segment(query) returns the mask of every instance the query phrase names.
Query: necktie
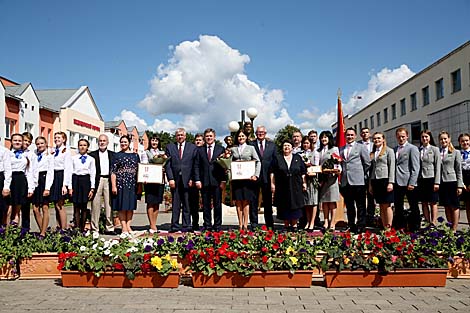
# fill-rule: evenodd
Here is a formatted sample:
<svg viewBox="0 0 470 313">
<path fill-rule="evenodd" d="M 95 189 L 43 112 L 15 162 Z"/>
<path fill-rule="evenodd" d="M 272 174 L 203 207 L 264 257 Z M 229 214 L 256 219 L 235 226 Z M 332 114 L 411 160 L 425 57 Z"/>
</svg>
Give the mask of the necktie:
<svg viewBox="0 0 470 313">
<path fill-rule="evenodd" d="M 15 150 L 14 155 L 15 153 L 15 157 L 16 159 L 20 159 L 24 151 L 22 150 Z"/>
<path fill-rule="evenodd" d="M 81 155 L 80 158 L 82 164 L 84 164 L 86 162 L 87 156 L 85 155 Z"/>
<path fill-rule="evenodd" d="M 470 151 L 461 150 L 463 151 L 461 151 L 462 153 L 463 160 L 467 160 L 470 153 Z"/>
<path fill-rule="evenodd" d="M 37 161 L 40 162 L 41 161 L 43 156 L 41 152 L 37 152 Z"/>
<path fill-rule="evenodd" d="M 182 149 L 182 145 L 180 142 L 179 147 L 179 158 L 182 159 L 182 153 L 183 153 Z"/>
<path fill-rule="evenodd" d="M 59 147 L 57 147 L 56 146 L 55 151 L 54 157 L 57 157 L 59 153 Z"/>
<path fill-rule="evenodd" d="M 348 145 L 346 151 L 346 160 L 350 159 L 349 158 L 350 151 L 351 149 L 351 145 Z"/>
<path fill-rule="evenodd" d="M 260 154 L 262 158 L 264 154 L 264 148 L 263 141 L 261 141 L 260 144 Z"/>
<path fill-rule="evenodd" d="M 397 151 L 397 157 L 400 155 L 401 151 L 403 148 L 403 146 L 401 145 L 399 145 Z"/>
<path fill-rule="evenodd" d="M 208 159 L 210 161 L 212 157 L 211 151 L 211 147 L 209 144 L 207 153 Z"/>
<path fill-rule="evenodd" d="M 446 149 L 445 148 L 441 148 L 441 156 L 443 160 L 445 157 L 445 153 Z"/>
</svg>

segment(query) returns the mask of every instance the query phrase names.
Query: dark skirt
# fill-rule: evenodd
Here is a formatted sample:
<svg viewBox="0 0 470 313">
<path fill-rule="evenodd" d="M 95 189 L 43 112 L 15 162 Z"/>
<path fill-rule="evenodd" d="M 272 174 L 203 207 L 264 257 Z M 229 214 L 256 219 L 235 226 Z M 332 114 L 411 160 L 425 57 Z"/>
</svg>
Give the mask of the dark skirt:
<svg viewBox="0 0 470 313">
<path fill-rule="evenodd" d="M 383 178 L 385 179 L 372 179 L 371 182 L 374 199 L 375 199 L 376 203 L 381 204 L 389 204 L 394 202 L 394 193 L 393 191 L 389 192 L 387 192 L 388 178 Z"/>
<path fill-rule="evenodd" d="M 7 211 L 8 205 L 8 197 L 6 198 L 2 196 L 0 196 L 0 212 Z M 0 190 L 3 191 L 4 183 L 5 175 L 4 177 L 4 172 L 0 172 Z"/>
<path fill-rule="evenodd" d="M 252 200 L 256 199 L 256 191 L 255 193 L 256 184 L 254 181 L 248 180 L 233 180 L 231 184 L 232 192 L 232 199 L 237 201 L 244 200 L 252 201 Z"/>
<path fill-rule="evenodd" d="M 429 178 L 421 178 L 418 180 L 418 184 L 417 191 L 418 200 L 422 202 L 435 203 L 437 203 L 439 199 L 439 193 L 438 191 L 434 191 L 434 185 L 435 179 L 436 178 L 433 177 Z"/>
<path fill-rule="evenodd" d="M 156 184 L 153 183 L 149 184 L 144 184 L 145 196 L 145 202 L 148 204 L 154 204 L 158 205 L 162 203 L 163 201 L 164 188 L 164 184 Z"/>
<path fill-rule="evenodd" d="M 277 219 L 284 220 L 298 220 L 301 216 L 302 218 L 302 209 L 288 209 L 290 208 L 285 209 L 278 207 L 277 210 Z"/>
<path fill-rule="evenodd" d="M 90 175 L 74 175 L 76 174 L 72 175 L 72 187 L 73 191 L 72 198 L 72 202 L 75 204 L 85 204 L 89 201 L 88 198 L 89 193 L 91 188 Z"/>
<path fill-rule="evenodd" d="M 65 200 L 67 196 L 67 193 L 66 195 L 62 195 L 62 188 L 64 180 L 64 170 L 55 170 L 54 173 L 54 178 L 53 183 L 51 187 L 49 200 L 52 202 L 57 202 L 61 200 Z"/>
<path fill-rule="evenodd" d="M 464 185 L 466 186 L 466 187 L 470 185 L 470 170 L 463 170 L 462 172 Z M 460 199 L 462 201 L 466 202 L 470 202 L 470 192 L 467 191 L 466 188 L 465 188 L 462 193 Z"/>
<path fill-rule="evenodd" d="M 22 205 L 26 203 L 27 202 L 28 186 L 26 176 L 24 172 L 13 172 L 12 175 L 12 179 L 10 189 L 10 204 L 14 206 L 17 205 Z"/>
<path fill-rule="evenodd" d="M 45 189 L 46 179 L 47 173 L 48 172 L 44 171 L 43 172 L 39 172 L 38 182 L 38 186 L 36 187 L 33 195 L 32 200 L 33 205 L 38 206 L 42 205 L 50 203 L 49 202 L 49 196 L 44 198 L 43 193 Z"/>
<path fill-rule="evenodd" d="M 442 206 L 453 208 L 459 208 L 459 198 L 457 195 L 457 181 L 453 181 L 449 182 L 441 182 L 439 192 L 439 204 Z"/>
</svg>

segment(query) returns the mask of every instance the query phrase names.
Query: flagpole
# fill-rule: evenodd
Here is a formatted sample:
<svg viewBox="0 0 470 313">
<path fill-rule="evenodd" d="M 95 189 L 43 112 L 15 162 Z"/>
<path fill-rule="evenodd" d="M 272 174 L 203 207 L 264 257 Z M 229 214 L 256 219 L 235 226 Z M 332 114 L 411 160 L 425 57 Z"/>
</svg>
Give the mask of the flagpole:
<svg viewBox="0 0 470 313">
<path fill-rule="evenodd" d="M 337 114 L 336 137 L 336 144 L 338 149 L 345 145 L 345 139 L 344 134 L 345 130 L 343 114 L 341 98 L 342 94 L 341 88 L 338 88 L 337 95 Z M 340 198 L 337 202 L 337 207 L 335 219 L 335 223 L 337 227 L 342 228 L 346 228 L 347 224 L 345 221 L 345 208 L 344 199 L 340 193 Z M 341 184 L 340 180 L 338 183 Z"/>
</svg>

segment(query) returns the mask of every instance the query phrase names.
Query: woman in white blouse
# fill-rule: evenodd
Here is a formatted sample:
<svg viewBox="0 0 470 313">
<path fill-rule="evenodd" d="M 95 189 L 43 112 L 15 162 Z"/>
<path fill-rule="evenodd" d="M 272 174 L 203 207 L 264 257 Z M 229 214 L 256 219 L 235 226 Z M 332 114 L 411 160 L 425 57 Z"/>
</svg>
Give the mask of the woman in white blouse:
<svg viewBox="0 0 470 313">
<path fill-rule="evenodd" d="M 467 216 L 467 223 L 470 224 L 470 134 L 464 133 L 459 135 L 458 140 L 460 145 L 461 151 L 460 149 L 462 160 L 462 176 L 464 187 L 460 200 L 464 202 Z"/>
<path fill-rule="evenodd" d="M 37 165 L 35 171 L 35 173 L 38 178 L 38 185 L 35 190 L 32 199 L 34 216 L 40 230 L 40 235 L 45 237 L 45 233 L 49 224 L 49 196 L 54 177 L 54 157 L 47 150 L 47 139 L 41 136 L 36 138 L 35 142 L 36 146 L 35 156 L 37 160 Z"/>
<path fill-rule="evenodd" d="M 0 190 L 2 191 L 2 195 L 0 197 L 0 222 L 2 225 L 6 224 L 6 218 L 8 207 L 7 197 L 10 195 L 10 187 L 12 176 L 11 164 L 10 151 L 0 145 Z"/>
<path fill-rule="evenodd" d="M 72 171 L 72 188 L 69 189 L 69 194 L 71 197 L 74 207 L 74 211 L 75 227 L 79 226 L 80 231 L 84 231 L 87 213 L 87 203 L 92 198 L 95 187 L 95 178 L 96 174 L 95 159 L 87 154 L 89 143 L 87 139 L 79 139 L 78 144 L 79 154 L 72 157 L 73 170 Z"/>
</svg>

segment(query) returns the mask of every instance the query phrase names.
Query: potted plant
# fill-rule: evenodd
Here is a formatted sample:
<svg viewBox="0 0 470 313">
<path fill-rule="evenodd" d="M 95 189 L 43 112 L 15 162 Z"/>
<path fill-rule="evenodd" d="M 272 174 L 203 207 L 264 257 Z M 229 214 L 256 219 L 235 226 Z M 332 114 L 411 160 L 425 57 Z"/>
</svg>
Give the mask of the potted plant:
<svg viewBox="0 0 470 313">
<path fill-rule="evenodd" d="M 106 240 L 95 235 L 90 235 L 83 238 L 71 241 L 72 251 L 59 254 L 59 263 L 58 267 L 61 272 L 63 286 L 69 287 L 76 286 L 115 287 L 160 287 L 177 288 L 179 283 L 178 262 L 168 254 L 163 255 L 156 252 L 156 243 L 153 238 L 131 240 L 126 239 L 118 240 L 114 239 Z"/>
<path fill-rule="evenodd" d="M 18 264 L 19 260 L 27 254 L 22 250 L 20 244 L 22 240 L 27 234 L 27 230 L 22 229 L 13 223 L 7 226 L 0 226 L 0 279 L 15 279 L 19 277 Z"/>
<path fill-rule="evenodd" d="M 193 286 L 198 287 L 307 287 L 311 285 L 312 272 L 317 263 L 314 256 L 314 246 L 307 241 L 307 237 L 300 235 L 293 237 L 283 233 L 279 233 L 263 228 L 254 232 L 239 231 L 219 232 L 213 232 L 207 231 L 193 238 L 194 245 L 187 252 L 186 256 L 189 268 L 192 272 Z"/>
<path fill-rule="evenodd" d="M 378 234 L 366 233 L 355 236 L 348 232 L 342 235 L 330 234 L 325 235 L 325 240 L 330 240 L 331 242 L 322 261 L 322 267 L 325 271 L 325 278 L 327 287 L 394 286 L 445 286 L 445 281 L 447 270 L 447 262 L 439 255 L 437 246 L 427 237 L 412 233 L 407 233 L 393 229 L 383 231 Z"/>
</svg>

